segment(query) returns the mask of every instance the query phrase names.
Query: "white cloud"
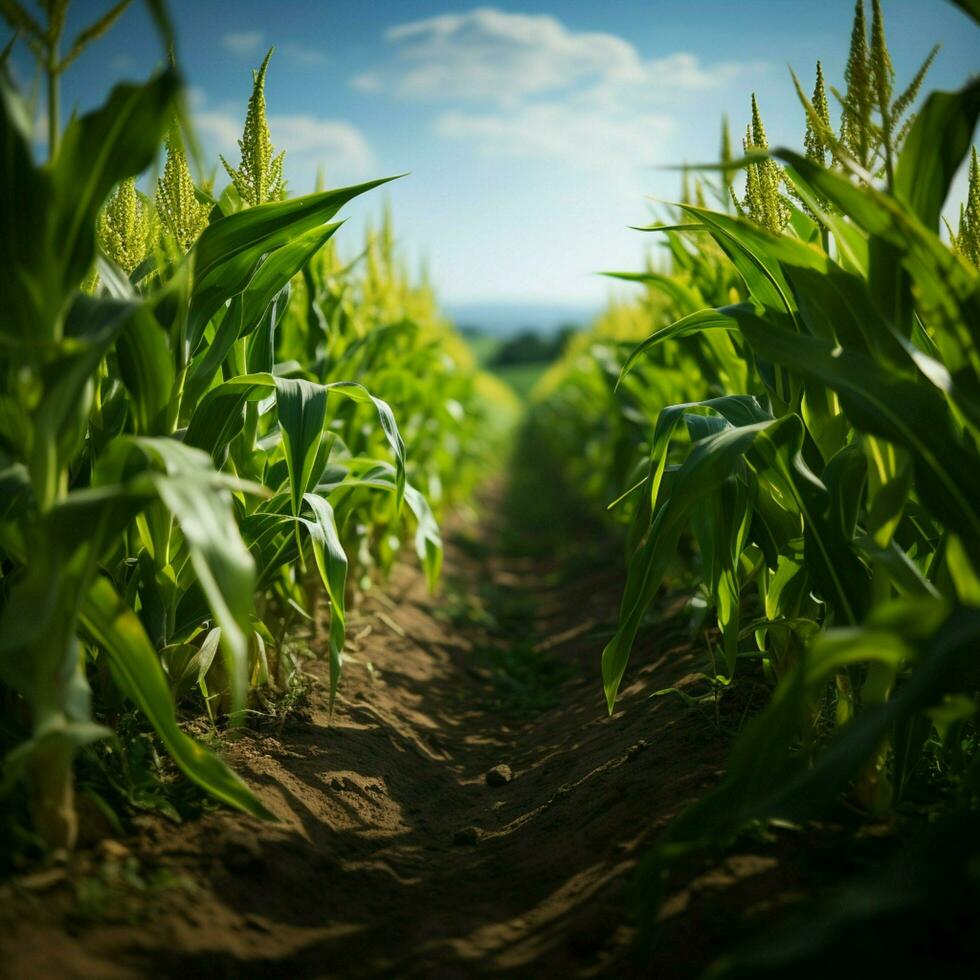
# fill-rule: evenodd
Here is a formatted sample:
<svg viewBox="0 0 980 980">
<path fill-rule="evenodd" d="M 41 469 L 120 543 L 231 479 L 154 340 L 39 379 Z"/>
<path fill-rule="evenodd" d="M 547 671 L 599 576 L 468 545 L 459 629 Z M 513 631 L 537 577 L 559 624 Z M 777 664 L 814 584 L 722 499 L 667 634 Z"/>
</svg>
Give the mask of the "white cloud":
<svg viewBox="0 0 980 980">
<path fill-rule="evenodd" d="M 645 63 L 645 74 L 644 83 L 666 89 L 671 87 L 688 90 L 705 90 L 720 87 L 738 76 L 765 70 L 765 64 L 758 62 L 722 62 L 710 67 L 702 65 L 695 55 L 685 52 L 678 52 L 665 57 L 650 60 Z"/>
<path fill-rule="evenodd" d="M 306 47 L 295 43 L 290 42 L 282 45 L 281 50 L 284 56 L 296 64 L 303 66 L 311 66 L 321 64 L 327 60 L 325 54 L 320 50 Z"/>
<path fill-rule="evenodd" d="M 222 47 L 241 57 L 258 55 L 264 51 L 264 34 L 258 30 L 225 34 L 221 39 Z M 275 47 L 285 58 L 298 65 L 309 66 L 321 64 L 326 61 L 326 56 L 321 50 L 307 47 L 296 42 L 286 42 Z"/>
<path fill-rule="evenodd" d="M 210 140 L 222 154 L 226 155 L 235 149 L 242 130 L 242 121 L 237 115 L 224 111 L 211 109 L 194 112 L 194 123 L 197 130 L 202 136 Z"/>
<path fill-rule="evenodd" d="M 662 159 L 661 148 L 673 124 L 664 107 L 671 101 L 722 87 L 743 72 L 763 70 L 765 65 L 731 62 L 707 65 L 690 52 L 678 52 L 655 58 L 645 58 L 630 41 L 610 33 L 574 31 L 553 16 L 510 13 L 486 6 L 465 12 L 440 15 L 392 27 L 384 35 L 395 51 L 388 63 L 353 78 L 351 84 L 361 92 L 390 94 L 394 98 L 433 103 L 456 103 L 434 119 L 435 132 L 444 138 L 471 141 L 481 153 L 498 156 L 550 158 L 580 169 L 632 172 Z"/>
<path fill-rule="evenodd" d="M 704 90 L 724 84 L 745 67 L 733 61 L 710 66 L 702 64 L 692 53 L 680 52 L 658 59 L 645 59 L 629 41 L 609 33 L 572 31 L 554 16 L 510 13 L 484 6 L 464 13 L 447 14 L 394 26 L 384 36 L 397 49 L 390 65 L 354 77 L 352 85 L 363 92 L 388 91 L 401 98 L 425 101 L 476 101 L 508 106 L 532 98 L 589 89 L 612 89 L 627 97 L 650 99 L 669 97 L 678 91 Z"/>
<path fill-rule="evenodd" d="M 271 115 L 268 121 L 277 145 L 287 150 L 287 159 L 290 154 L 315 157 L 324 164 L 328 173 L 362 174 L 375 166 L 375 157 L 365 136 L 356 126 L 344 121 L 323 119 L 306 114 L 293 115 Z"/>
<path fill-rule="evenodd" d="M 202 108 L 206 105 L 207 98 L 205 90 L 198 86 L 190 85 L 185 90 L 185 95 L 188 105 L 194 109 Z"/>
<path fill-rule="evenodd" d="M 385 86 L 385 82 L 380 73 L 371 71 L 359 74 L 351 79 L 351 86 L 361 92 L 374 94 L 382 92 Z"/>
<path fill-rule="evenodd" d="M 263 34 L 258 31 L 247 31 L 245 32 L 234 32 L 224 35 L 221 39 L 222 46 L 233 53 L 242 56 L 248 55 L 258 52 L 263 41 Z"/>
<path fill-rule="evenodd" d="M 440 115 L 436 122 L 437 132 L 445 138 L 472 140 L 480 152 L 486 155 L 552 159 L 583 169 L 619 173 L 633 172 L 659 159 L 661 147 L 675 125 L 671 117 L 657 113 L 614 113 L 584 109 L 580 105 L 550 102 L 527 105 L 511 111 L 474 114 L 447 112 Z"/>
</svg>

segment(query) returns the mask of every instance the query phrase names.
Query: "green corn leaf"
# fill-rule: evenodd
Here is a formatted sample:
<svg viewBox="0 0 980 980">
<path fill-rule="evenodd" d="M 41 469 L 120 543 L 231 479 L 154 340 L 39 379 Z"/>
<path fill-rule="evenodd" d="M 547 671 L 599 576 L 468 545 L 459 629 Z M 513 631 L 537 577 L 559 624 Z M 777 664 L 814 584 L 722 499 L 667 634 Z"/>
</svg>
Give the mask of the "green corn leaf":
<svg viewBox="0 0 980 980">
<path fill-rule="evenodd" d="M 245 344 L 245 367 L 250 372 L 267 371 L 271 372 L 275 366 L 276 332 L 289 307 L 291 287 L 288 282 L 274 297 L 264 312 L 255 328 L 249 332 Z"/>
<path fill-rule="evenodd" d="M 284 451 L 288 469 L 293 515 L 298 517 L 304 496 L 316 484 L 319 474 L 315 472 L 314 465 L 318 455 L 326 421 L 327 391 L 325 386 L 299 379 L 275 378 L 279 422 L 282 434 Z"/>
<path fill-rule="evenodd" d="M 957 535 L 950 535 L 946 546 L 946 559 L 958 600 L 965 605 L 980 607 L 980 559 L 975 555 L 968 555 Z"/>
<path fill-rule="evenodd" d="M 241 296 L 240 318 L 243 325 L 240 336 L 249 334 L 261 320 L 276 297 L 297 273 L 303 269 L 312 258 L 334 234 L 341 227 L 341 223 L 334 223 L 313 228 L 304 234 L 300 234 L 272 252 L 258 267 Z"/>
<path fill-rule="evenodd" d="M 724 482 L 761 433 L 771 429 L 777 432 L 784 428 L 795 438 L 803 437 L 799 418 L 788 416 L 780 420 L 770 420 L 727 430 L 696 443 L 674 480 L 669 497 L 659 509 L 643 543 L 630 558 L 617 631 L 602 653 L 602 673 L 608 708 L 612 712 L 631 649 L 644 614 L 659 588 L 665 573 L 676 558 L 677 544 L 693 509 Z"/>
<path fill-rule="evenodd" d="M 897 163 L 895 178 L 895 195 L 908 204 L 925 227 L 938 232 L 940 215 L 954 177 L 969 152 L 980 111 L 980 80 L 975 80 L 958 92 L 935 92 L 930 95 L 919 112 L 906 139 Z"/>
<path fill-rule="evenodd" d="M 777 236 L 747 220 L 689 205 L 682 205 L 683 209 L 702 221 L 719 245 L 730 257 L 749 288 L 754 299 L 774 316 L 787 315 L 795 324 L 798 310 L 794 295 L 783 273 L 782 261 L 819 271 L 825 272 L 829 259 L 817 248 L 785 236 Z"/>
<path fill-rule="evenodd" d="M 416 521 L 414 540 L 415 551 L 425 573 L 429 590 L 435 592 L 439 579 L 443 554 L 443 542 L 438 522 L 425 495 L 409 483 L 405 483 L 404 498 Z M 398 477 L 396 468 L 385 462 L 371 459 L 352 459 L 346 461 L 346 468 L 336 474 L 335 482 L 320 482 L 316 488 L 318 493 L 326 495 L 341 489 L 351 490 L 356 487 L 368 487 L 398 494 Z"/>
<path fill-rule="evenodd" d="M 360 185 L 252 207 L 212 222 L 197 241 L 193 252 L 195 273 L 188 330 L 191 353 L 197 352 L 208 322 L 224 303 L 246 288 L 261 257 L 295 240 L 299 236 L 318 228 L 335 216 L 341 207 L 356 196 L 396 178 L 384 178 Z"/>
<path fill-rule="evenodd" d="M 842 349 L 817 338 L 800 336 L 749 315 L 740 314 L 741 331 L 759 355 L 789 368 L 804 378 L 812 378 L 837 392 L 847 416 L 856 428 L 906 447 L 915 459 L 915 475 L 923 500 L 936 517 L 974 546 L 980 548 L 980 508 L 973 488 L 980 484 L 980 463 L 974 450 L 959 439 L 944 399 L 937 389 L 891 372 L 864 355 Z"/>
<path fill-rule="evenodd" d="M 874 623 L 864 628 L 832 631 L 815 643 L 805 663 L 777 691 L 770 706 L 754 720 L 734 748 L 728 775 L 719 789 L 691 808 L 672 830 L 667 850 L 673 850 L 683 838 L 695 833 L 712 842 L 725 839 L 747 820 L 760 817 L 791 819 L 810 816 L 831 804 L 846 784 L 868 760 L 886 733 L 900 721 L 939 702 L 944 695 L 967 690 L 973 670 L 971 660 L 980 631 L 980 612 L 958 609 L 943 622 L 944 606 L 936 600 L 920 600 L 899 610 L 894 606 L 880 610 Z M 920 664 L 890 701 L 868 708 L 841 729 L 809 768 L 791 754 L 792 733 L 805 699 L 848 665 L 879 662 L 893 670 L 912 658 Z M 776 730 L 790 735 L 786 742 L 775 742 Z M 764 741 L 769 749 L 758 754 Z M 908 642 L 917 640 L 918 652 Z"/>
<path fill-rule="evenodd" d="M 328 501 L 314 493 L 306 493 L 303 498 L 313 515 L 312 521 L 301 517 L 299 522 L 305 527 L 311 541 L 317 568 L 331 603 L 330 626 L 330 693 L 329 702 L 331 715 L 341 673 L 345 633 L 345 593 L 348 565 L 347 557 L 340 542 L 332 507 Z"/>
<path fill-rule="evenodd" d="M 694 313 L 704 307 L 705 303 L 697 290 L 671 276 L 650 271 L 642 273 L 616 272 L 607 272 L 601 273 L 608 277 L 620 280 L 641 283 L 667 295 L 671 300 L 678 313 Z"/>
<path fill-rule="evenodd" d="M 139 619 L 104 578 L 96 578 L 82 607 L 82 622 L 86 634 L 107 656 L 113 673 L 122 690 L 131 697 L 150 721 L 171 756 L 185 775 L 211 795 L 233 807 L 266 819 L 276 819 L 233 772 L 216 756 L 184 733 L 177 724 L 168 685 L 155 651 L 147 638 Z"/>
<path fill-rule="evenodd" d="M 199 448 L 210 454 L 215 462 L 220 464 L 227 446 L 241 432 L 244 425 L 243 409 L 246 403 L 266 398 L 276 391 L 277 381 L 271 373 L 257 373 L 238 376 L 215 386 L 201 399 L 189 423 L 184 440 L 187 445 Z"/>
<path fill-rule="evenodd" d="M 184 388 L 183 399 L 185 417 L 195 411 L 219 370 L 229 357 L 242 330 L 241 303 L 240 296 L 236 296 L 228 306 L 223 315 L 217 318 L 213 331 L 203 348 L 192 361 Z"/>
<path fill-rule="evenodd" d="M 617 386 L 621 383 L 623 378 L 630 372 L 638 359 L 663 342 L 696 335 L 706 330 L 718 329 L 731 331 L 738 329 L 738 321 L 730 315 L 727 306 L 716 309 L 701 310 L 687 315 L 666 327 L 659 329 L 631 351 L 621 370 Z"/>
<path fill-rule="evenodd" d="M 168 435 L 173 424 L 175 373 L 167 335 L 146 306 L 137 306 L 121 333 L 115 348 L 119 366 L 119 374 L 130 395 L 130 410 L 135 422 L 136 430 L 140 435 Z"/>
<path fill-rule="evenodd" d="M 443 554 L 443 543 L 438 523 L 426 498 L 418 489 L 406 483 L 404 490 L 405 500 L 416 521 L 416 530 L 414 536 L 414 545 L 417 556 L 422 566 L 430 592 L 434 592 L 438 586 Z M 397 493 L 397 475 L 395 481 L 395 488 Z"/>
<path fill-rule="evenodd" d="M 733 677 L 738 652 L 740 584 L 738 574 L 738 560 L 745 544 L 751 522 L 753 486 L 740 479 L 729 479 L 721 484 L 692 514 L 692 525 L 704 567 L 703 577 L 715 605 L 718 624 L 723 640 L 726 677 Z"/>
<path fill-rule="evenodd" d="M 786 171 L 795 191 L 833 236 L 837 249 L 837 261 L 846 271 L 855 273 L 866 279 L 869 266 L 868 243 L 860 228 L 856 227 L 833 209 L 827 209 L 825 201 L 790 165 Z"/>
<path fill-rule="evenodd" d="M 254 565 L 238 531 L 231 505 L 230 487 L 255 492 L 261 489 L 224 476 L 213 469 L 209 457 L 201 451 L 171 439 L 153 438 L 121 438 L 113 442 L 111 451 L 100 463 L 97 481 L 104 483 L 127 482 L 132 491 L 156 496 L 179 523 L 196 578 L 222 631 L 221 640 L 227 663 L 233 713 L 243 708 L 247 681 L 247 636 L 250 631 L 255 581 Z"/>
<path fill-rule="evenodd" d="M 980 0 L 953 0 L 951 1 L 976 22 L 980 23 Z"/>
<path fill-rule="evenodd" d="M 926 312 L 927 321 L 935 329 L 945 324 L 964 347 L 976 346 L 980 333 L 980 292 L 976 287 L 976 273 L 956 256 L 902 204 L 890 196 L 867 186 L 858 186 L 839 174 L 821 168 L 790 150 L 777 150 L 776 154 L 792 165 L 810 184 L 821 192 L 868 234 L 879 238 L 894 249 L 905 269 L 920 289 L 920 300 Z"/>
<path fill-rule="evenodd" d="M 406 477 L 405 469 L 406 461 L 406 450 L 393 413 L 387 402 L 375 396 L 364 386 L 355 382 L 340 381 L 331 383 L 325 386 L 330 392 L 339 394 L 357 403 L 370 404 L 374 407 L 378 419 L 394 458 L 396 479 L 396 509 L 400 510 L 405 495 Z"/>
<path fill-rule="evenodd" d="M 662 482 L 667 463 L 669 443 L 677 426 L 690 410 L 697 408 L 705 408 L 717 413 L 731 425 L 738 427 L 771 420 L 771 416 L 761 408 L 755 398 L 748 396 L 723 396 L 719 398 L 670 406 L 661 411 L 657 420 L 650 455 L 650 473 L 648 490 L 651 506 L 655 507 L 659 497 Z"/>
<path fill-rule="evenodd" d="M 50 348 L 39 372 L 42 395 L 31 416 L 32 442 L 28 463 L 36 497 L 42 507 L 48 506 L 57 496 L 57 471 L 61 462 L 72 458 L 83 444 L 93 392 L 92 376 L 105 355 L 138 308 L 134 302 L 88 297 L 77 293 L 69 310 L 65 324 L 66 340 Z"/>
<path fill-rule="evenodd" d="M 871 604 L 870 573 L 860 560 L 852 543 L 844 507 L 804 462 L 801 451 L 802 441 L 793 429 L 782 429 L 769 433 L 762 433 L 747 451 L 747 458 L 759 475 L 765 474 L 783 498 L 793 500 L 803 521 L 805 565 L 817 592 L 828 604 L 835 620 L 853 624 L 860 623 Z M 853 480 L 840 479 L 843 474 L 838 473 L 836 489 L 853 484 Z"/>
<path fill-rule="evenodd" d="M 185 401 L 195 406 L 237 340 L 252 333 L 268 314 L 270 307 L 292 278 L 304 267 L 341 225 L 335 223 L 315 227 L 278 247 L 260 262 L 243 290 L 235 295 L 218 328 L 215 336 L 194 366 L 186 387 Z"/>
<path fill-rule="evenodd" d="M 243 538 L 252 554 L 258 570 L 257 587 L 260 591 L 269 588 L 277 575 L 281 574 L 283 567 L 297 562 L 299 558 L 299 545 L 296 534 L 296 520 L 291 514 L 291 503 L 288 493 L 276 497 L 267 502 L 272 510 L 255 512 L 242 520 L 240 529 Z"/>
</svg>

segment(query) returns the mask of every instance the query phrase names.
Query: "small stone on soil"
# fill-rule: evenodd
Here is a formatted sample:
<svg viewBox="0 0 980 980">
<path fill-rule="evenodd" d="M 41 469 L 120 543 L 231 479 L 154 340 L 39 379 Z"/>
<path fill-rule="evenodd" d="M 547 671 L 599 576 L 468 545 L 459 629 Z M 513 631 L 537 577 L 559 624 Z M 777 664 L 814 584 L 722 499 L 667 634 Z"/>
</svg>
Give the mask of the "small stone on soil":
<svg viewBox="0 0 980 980">
<path fill-rule="evenodd" d="M 501 764 L 492 768 L 486 773 L 485 778 L 487 785 L 494 787 L 502 786 L 510 782 L 514 778 L 511 768 L 505 764 Z"/>
<path fill-rule="evenodd" d="M 478 828 L 470 826 L 462 828 L 456 831 L 453 838 L 454 845 L 463 846 L 474 846 L 478 841 L 480 836 L 480 832 Z"/>
</svg>

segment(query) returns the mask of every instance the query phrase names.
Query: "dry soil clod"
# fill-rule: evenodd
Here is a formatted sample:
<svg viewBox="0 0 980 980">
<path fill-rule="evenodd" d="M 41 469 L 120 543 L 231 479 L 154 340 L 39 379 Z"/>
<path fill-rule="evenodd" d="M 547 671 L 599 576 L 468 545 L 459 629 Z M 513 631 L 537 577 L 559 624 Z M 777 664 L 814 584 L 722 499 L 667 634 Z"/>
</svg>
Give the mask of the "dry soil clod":
<svg viewBox="0 0 980 980">
<path fill-rule="evenodd" d="M 513 773 L 509 765 L 505 764 L 499 764 L 488 771 L 485 776 L 485 780 L 488 786 L 495 787 L 503 786 L 513 780 Z"/>
<path fill-rule="evenodd" d="M 469 826 L 460 829 L 455 832 L 453 839 L 454 845 L 461 846 L 475 846 L 479 840 L 480 832 L 476 827 Z"/>
</svg>

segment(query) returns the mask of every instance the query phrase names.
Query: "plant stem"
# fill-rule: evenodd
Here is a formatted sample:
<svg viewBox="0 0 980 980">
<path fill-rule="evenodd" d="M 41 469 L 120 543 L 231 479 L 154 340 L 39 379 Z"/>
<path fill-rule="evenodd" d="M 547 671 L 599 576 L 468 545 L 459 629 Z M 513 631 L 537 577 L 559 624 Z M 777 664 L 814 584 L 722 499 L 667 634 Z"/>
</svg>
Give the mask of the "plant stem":
<svg viewBox="0 0 980 980">
<path fill-rule="evenodd" d="M 54 158 L 58 150 L 60 135 L 59 105 L 60 99 L 60 75 L 56 66 L 49 62 L 47 69 L 47 111 L 48 133 L 48 154 L 49 160 Z"/>
<path fill-rule="evenodd" d="M 64 26 L 64 18 L 50 14 L 49 19 L 45 68 L 47 83 L 48 149 L 49 160 L 54 158 L 58 150 L 60 139 L 60 76 L 63 69 L 59 55 L 60 41 Z"/>
</svg>

